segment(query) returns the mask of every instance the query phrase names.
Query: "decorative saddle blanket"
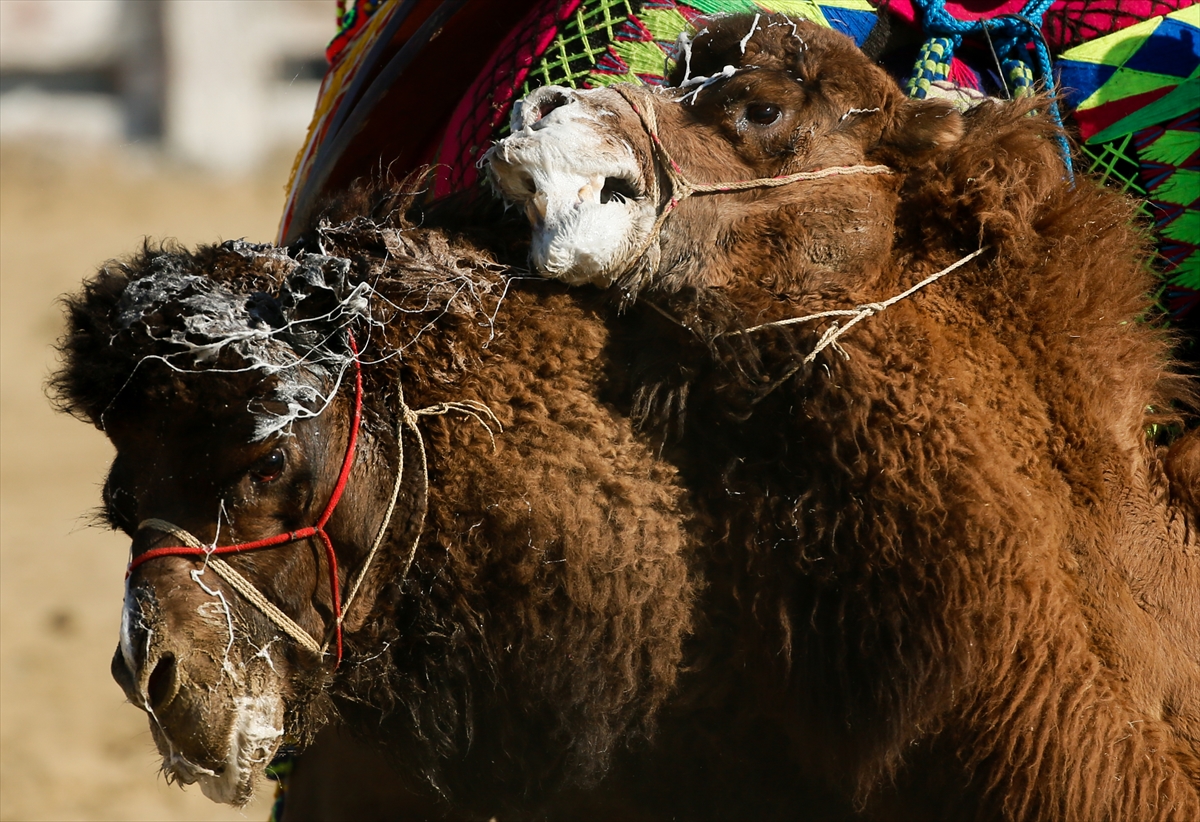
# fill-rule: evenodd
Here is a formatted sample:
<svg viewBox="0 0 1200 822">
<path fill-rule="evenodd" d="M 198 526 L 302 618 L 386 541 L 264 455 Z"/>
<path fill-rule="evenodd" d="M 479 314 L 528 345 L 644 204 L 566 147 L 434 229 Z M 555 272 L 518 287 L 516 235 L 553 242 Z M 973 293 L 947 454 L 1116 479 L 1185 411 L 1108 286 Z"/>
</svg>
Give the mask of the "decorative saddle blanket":
<svg viewBox="0 0 1200 822">
<path fill-rule="evenodd" d="M 1141 199 L 1159 240 L 1160 300 L 1175 322 L 1200 338 L 1200 186 L 1200 7 L 1187 0 L 814 0 L 507 0 L 340 0 L 339 31 L 327 51 L 330 64 L 307 142 L 297 159 L 279 238 L 286 241 L 304 226 L 320 196 L 363 174 L 389 166 L 395 174 L 436 163 L 433 193 L 437 196 L 472 188 L 478 182 L 477 158 L 506 132 L 512 103 L 536 87 L 551 84 L 590 87 L 620 82 L 661 84 L 679 34 L 704 15 L 767 11 L 807 18 L 845 33 L 905 83 L 911 94 L 1020 96 L 1040 84 L 1057 90 L 1068 128 L 1077 141 L 1076 165 Z"/>
</svg>

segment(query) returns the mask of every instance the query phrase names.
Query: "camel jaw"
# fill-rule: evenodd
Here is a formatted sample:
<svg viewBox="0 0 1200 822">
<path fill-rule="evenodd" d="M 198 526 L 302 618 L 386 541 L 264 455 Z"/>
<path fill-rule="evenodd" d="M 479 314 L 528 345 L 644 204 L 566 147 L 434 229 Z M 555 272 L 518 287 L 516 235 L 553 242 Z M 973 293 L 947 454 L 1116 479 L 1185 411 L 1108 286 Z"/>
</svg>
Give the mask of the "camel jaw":
<svg viewBox="0 0 1200 822">
<path fill-rule="evenodd" d="M 238 697 L 230 717 L 224 761 L 211 767 L 192 760 L 166 734 L 156 722 L 152 721 L 153 735 L 163 759 L 163 770 L 169 779 L 185 785 L 199 784 L 202 793 L 211 801 L 241 807 L 247 804 L 253 797 L 257 783 L 282 743 L 283 703 L 276 696 Z"/>
<path fill-rule="evenodd" d="M 544 275 L 575 285 L 588 283 L 605 287 L 630 266 L 651 231 L 656 218 L 655 205 L 645 195 L 642 170 L 632 147 L 604 122 L 617 119 L 617 110 L 628 107 L 617 93 L 606 90 L 579 91 L 557 87 L 544 87 L 530 94 L 514 108 L 512 134 L 492 148 L 485 157 L 492 182 L 507 200 L 523 208 L 533 228 L 531 255 L 534 266 Z"/>
</svg>

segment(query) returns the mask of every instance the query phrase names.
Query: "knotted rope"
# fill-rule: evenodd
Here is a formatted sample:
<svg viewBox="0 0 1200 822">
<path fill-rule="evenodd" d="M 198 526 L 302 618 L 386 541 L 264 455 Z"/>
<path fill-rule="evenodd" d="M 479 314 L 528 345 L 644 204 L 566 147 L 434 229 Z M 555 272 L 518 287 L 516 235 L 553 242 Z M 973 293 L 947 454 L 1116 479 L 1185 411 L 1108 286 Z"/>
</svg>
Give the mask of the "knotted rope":
<svg viewBox="0 0 1200 822">
<path fill-rule="evenodd" d="M 892 174 L 892 170 L 884 165 L 867 165 L 837 166 L 816 170 L 772 177 L 715 183 L 695 183 L 689 180 L 683 170 L 669 153 L 659 136 L 654 105 L 648 93 L 633 85 L 618 84 L 610 86 L 621 95 L 638 117 L 652 142 L 656 171 L 660 168 L 670 184 L 670 198 L 663 206 L 656 205 L 660 212 L 642 244 L 632 258 L 633 262 L 625 274 L 634 270 L 657 239 L 658 235 L 670 214 L 687 198 L 696 194 L 725 193 L 760 188 L 778 187 L 794 183 L 855 174 Z M 655 204 L 662 202 L 662 193 L 659 187 L 657 173 L 650 173 L 648 194 Z"/>
<path fill-rule="evenodd" d="M 728 332 L 728 336 L 747 334 L 769 327 L 781 327 L 829 317 L 841 317 L 848 316 L 853 318 L 843 326 L 833 323 L 822 335 L 814 349 L 804 358 L 800 365 L 788 372 L 784 380 L 791 376 L 798 369 L 813 362 L 821 351 L 831 346 L 840 352 L 837 340 L 859 322 L 883 311 L 966 264 L 983 253 L 988 248 L 984 246 L 939 271 L 929 276 L 902 292 L 881 302 L 863 304 L 853 309 L 835 309 L 798 317 L 764 323 L 749 328 Z"/>
<path fill-rule="evenodd" d="M 983 246 L 943 269 L 929 276 L 902 292 L 882 302 L 864 304 L 852 309 L 836 309 L 799 317 L 770 322 L 728 333 L 729 336 L 751 333 L 767 327 L 781 327 L 832 316 L 852 316 L 844 327 L 834 323 L 823 333 L 814 349 L 800 362 L 793 366 L 764 392 L 763 398 L 784 384 L 802 368 L 814 362 L 820 352 L 831 346 L 849 360 L 849 355 L 837 344 L 837 340 L 852 327 L 864 319 L 878 314 L 964 265 L 984 252 L 988 247 Z"/>
<path fill-rule="evenodd" d="M 502 431 L 502 424 L 487 405 L 473 400 L 447 402 L 415 410 L 404 401 L 403 386 L 398 383 L 400 413 L 397 422 L 397 459 L 398 467 L 388 507 L 381 527 L 347 596 L 343 611 L 339 618 L 339 625 L 344 619 L 359 591 L 362 582 L 382 543 L 396 504 L 403 477 L 404 453 L 403 430 L 406 426 L 416 437 L 422 481 L 421 499 L 417 526 L 399 579 L 405 579 L 411 568 L 423 532 L 428 505 L 429 482 L 427 454 L 423 437 L 417 425 L 420 416 L 436 416 L 454 412 L 465 414 L 474 418 L 487 432 L 494 448 L 495 440 L 487 421 L 491 421 Z"/>
</svg>

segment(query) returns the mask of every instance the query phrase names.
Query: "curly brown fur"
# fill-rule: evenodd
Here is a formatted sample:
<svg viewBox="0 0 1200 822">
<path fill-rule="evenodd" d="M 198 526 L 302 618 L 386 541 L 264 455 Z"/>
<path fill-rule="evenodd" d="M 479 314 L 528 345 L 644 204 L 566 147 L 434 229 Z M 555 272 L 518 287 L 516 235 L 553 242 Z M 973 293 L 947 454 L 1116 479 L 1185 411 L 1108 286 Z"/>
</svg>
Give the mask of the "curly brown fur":
<svg viewBox="0 0 1200 822">
<path fill-rule="evenodd" d="M 311 287 L 310 322 L 282 339 L 327 386 L 347 351 L 343 328 L 354 328 L 361 350 L 366 401 L 361 478 L 353 477 L 331 534 L 346 567 L 357 568 L 394 470 L 399 389 L 412 409 L 470 399 L 487 405 L 505 427 L 493 439 L 469 418 L 426 417 L 420 423 L 429 457 L 428 515 L 409 576 L 402 574 L 418 506 L 416 444 L 406 434 L 406 491 L 388 541 L 367 585 L 371 613 L 349 616 L 345 661 L 335 674 L 297 662 L 288 733 L 305 738 L 325 719 L 327 690 L 338 713 L 364 733 L 386 739 L 393 755 L 469 807 L 534 809 L 563 785 L 588 785 L 603 775 L 611 757 L 645 734 L 675 686 L 691 615 L 693 585 L 685 561 L 682 504 L 672 471 L 635 438 L 629 424 L 598 399 L 606 368 L 602 297 L 577 294 L 541 280 L 511 280 L 485 253 L 439 232 L 415 230 L 391 207 L 389 220 L 326 224 L 308 240 L 327 256 L 286 255 L 229 243 L 196 251 L 150 248 L 122 263 L 108 265 L 67 303 L 70 327 L 61 344 L 63 365 L 51 384 L 60 407 L 106 428 L 153 430 L 160 416 L 222 414 L 242 439 L 250 437 L 250 406 L 287 376 L 259 371 L 229 373 L 254 364 L 258 350 L 225 346 L 216 360 L 194 362 L 187 344 L 202 342 L 188 324 L 188 308 L 170 299 L 132 325 L 122 322 L 122 298 L 139 279 L 164 270 L 202 274 L 213 287 L 277 313 L 276 325 L 296 320 L 305 303 L 285 299 L 306 262 L 321 261 L 330 293 Z M 107 492 L 113 524 L 130 531 L 151 512 L 122 501 L 143 456 L 122 447 Z M 332 408 L 295 427 L 344 443 L 347 395 L 344 388 Z M 364 282 L 373 289 L 367 314 L 328 316 L 330 294 L 336 302 Z M 267 593 L 302 612 L 304 584 L 288 589 L 260 579 Z M 252 569 L 296 549 L 281 548 L 230 561 Z M 250 635 L 271 629 L 255 614 L 238 612 Z M 250 531 L 248 514 L 234 514 L 234 527 Z"/>
<path fill-rule="evenodd" d="M 983 244 L 987 260 L 870 319 L 841 340 L 847 357 L 829 356 L 758 400 L 748 424 L 713 430 L 726 411 L 763 392 L 717 363 L 690 385 L 689 441 L 724 444 L 707 459 L 681 455 L 690 484 L 721 477 L 705 508 L 747 554 L 745 596 L 754 602 L 747 635 L 771 625 L 810 717 L 796 731 L 824 749 L 862 793 L 896 773 L 901 794 L 932 815 L 1028 819 L 1189 818 L 1200 811 L 1200 655 L 1193 640 L 1200 626 L 1195 536 L 1186 537 L 1156 493 L 1145 427 L 1195 390 L 1171 370 L 1167 335 L 1142 322 L 1150 282 L 1130 203 L 1089 184 L 1065 185 L 1048 116 L 1030 114 L 1046 102 L 1037 98 L 1022 104 L 985 104 L 968 113 L 954 146 L 904 166 L 893 251 L 876 283 L 847 272 L 842 286 L 822 292 L 787 291 L 785 300 L 745 279 L 721 289 L 747 323 L 875 302 Z M 812 350 L 820 329 L 764 329 L 759 353 L 768 370 L 785 374 L 797 350 Z M 792 551 L 763 553 L 763 544 L 790 545 Z M 939 800 L 924 794 L 932 784 L 948 792 Z M 744 31 L 745 20 L 716 23 Z M 871 807 L 888 817 L 887 801 Z"/>
<path fill-rule="evenodd" d="M 1170 453 L 1155 448 L 1145 434 L 1149 424 L 1180 419 L 1197 388 L 1171 364 L 1169 336 L 1150 321 L 1146 240 L 1134 226 L 1133 204 L 1088 182 L 1066 183 L 1045 99 L 981 105 L 963 116 L 910 103 L 842 37 L 801 23 L 798 49 L 783 18 L 764 16 L 742 55 L 750 17 L 717 18 L 693 46 L 691 74 L 715 75 L 726 65 L 749 67 L 681 109 L 657 102 L 660 136 L 692 180 L 738 180 L 836 164 L 886 162 L 896 174 L 689 200 L 662 227 L 658 268 L 624 322 L 637 333 L 624 352 L 646 424 L 675 420 L 683 434 L 666 449 L 695 495 L 704 530 L 719 536 L 726 562 L 706 596 L 727 605 L 726 641 L 746 670 L 779 688 L 774 705 L 800 761 L 877 819 L 1191 819 L 1200 816 L 1200 575 L 1192 491 L 1194 439 L 1189 435 Z M 749 326 L 886 300 L 983 245 L 980 259 L 857 325 L 807 368 L 800 364 L 832 320 L 754 330 L 752 342 L 730 341 Z M 744 100 L 782 104 L 781 123 L 808 127 L 785 157 L 758 150 L 784 144 L 783 136 L 733 128 Z M 630 146 L 652 157 L 642 124 L 613 107 Z M 845 203 L 872 203 L 870 222 L 852 220 Z"/>
</svg>

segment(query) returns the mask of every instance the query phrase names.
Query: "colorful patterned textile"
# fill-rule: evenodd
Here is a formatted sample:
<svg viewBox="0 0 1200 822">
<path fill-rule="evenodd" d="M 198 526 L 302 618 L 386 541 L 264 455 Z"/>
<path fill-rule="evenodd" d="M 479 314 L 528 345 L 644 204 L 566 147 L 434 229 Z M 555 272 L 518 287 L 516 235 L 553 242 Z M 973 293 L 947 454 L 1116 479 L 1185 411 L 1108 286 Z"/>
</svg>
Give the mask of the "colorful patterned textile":
<svg viewBox="0 0 1200 822">
<path fill-rule="evenodd" d="M 1160 238 L 1159 250 L 1164 266 L 1165 291 L 1163 301 L 1173 317 L 1181 320 L 1188 315 L 1195 317 L 1200 301 L 1200 115 L 1194 110 L 1176 119 L 1138 131 L 1132 135 L 1141 161 L 1141 178 L 1155 222 L 1155 230 Z"/>
<path fill-rule="evenodd" d="M 752 12 L 784 12 L 844 32 L 862 45 L 877 17 L 867 0 L 838 0 L 822 4 L 807 0 L 691 0 L 688 4 L 671 0 L 590 0 L 546 0 L 536 4 L 496 49 L 483 72 L 461 100 L 447 128 L 445 138 L 434 161 L 438 169 L 433 188 L 436 197 L 472 187 L 478 179 L 477 159 L 494 141 L 506 134 L 512 102 L 535 88 L 552 84 L 589 88 L 623 82 L 657 85 L 663 83 L 678 35 L 704 14 Z"/>
<path fill-rule="evenodd" d="M 1156 17 L 1063 52 L 1056 66 L 1065 98 L 1075 104 L 1074 116 L 1086 152 L 1093 156 L 1122 157 L 1138 166 L 1138 194 L 1146 198 L 1157 236 L 1165 286 L 1162 298 L 1165 306 L 1176 319 L 1195 311 L 1200 298 L 1200 137 L 1197 110 L 1200 106 L 1200 5 Z M 1107 167 L 1096 169 L 1106 176 Z"/>
<path fill-rule="evenodd" d="M 325 186 L 344 184 L 348 173 L 365 173 L 400 156 L 403 173 L 423 163 L 437 163 L 433 194 L 468 190 L 478 184 L 477 158 L 506 131 L 513 101 L 547 83 L 590 88 L 617 82 L 662 83 L 677 35 L 700 16 L 718 13 L 780 11 L 845 32 L 862 46 L 878 21 L 876 10 L 867 0 L 688 0 L 509 0 L 339 0 L 339 33 L 329 49 L 331 61 L 308 140 L 297 161 L 280 235 L 288 238 L 297 197 L 304 201 L 302 221 Z M 1042 41 L 1053 61 L 1055 84 L 1081 139 L 1080 158 L 1109 183 L 1148 200 L 1145 211 L 1159 232 L 1165 303 L 1180 320 L 1189 310 L 1195 318 L 1200 264 L 1200 139 L 1195 116 L 1200 96 L 1200 8 L 1191 0 L 945 0 L 872 0 L 894 20 L 920 25 L 920 6 L 940 5 L 956 26 L 1036 8 L 1045 11 L 1040 32 L 1009 32 L 1011 54 L 1002 73 L 992 52 L 996 38 L 959 31 L 932 32 L 913 82 L 943 94 L 956 88 L 993 93 L 1045 79 L 1031 58 Z M 458 44 L 461 81 L 447 79 L 440 87 L 450 112 L 418 123 L 391 120 L 368 135 L 362 109 L 394 98 L 379 87 L 379 61 L 413 59 L 391 76 L 398 89 L 409 77 L 451 77 L 444 48 L 438 64 L 431 55 L 420 73 L 412 68 L 455 33 L 429 46 L 435 28 L 421 25 L 437 15 L 460 25 L 457 37 L 473 31 L 484 48 L 473 53 Z M 422 86 L 408 86 L 409 107 Z M 945 48 L 961 36 L 962 48 Z"/>
<path fill-rule="evenodd" d="M 547 85 L 546 54 L 562 55 L 562 62 L 569 68 L 568 55 L 579 53 L 575 60 L 592 60 L 601 47 L 592 45 L 603 25 L 607 25 L 610 39 L 613 20 L 612 6 L 629 4 L 602 3 L 585 17 L 578 0 L 560 3 L 541 3 L 534 6 L 505 37 L 471 87 L 466 91 L 451 117 L 438 156 L 434 192 L 436 197 L 468 188 L 478 179 L 477 161 L 507 123 L 513 103 L 524 94 L 525 80 L 536 63 L 541 76 L 532 86 Z M 572 24 L 578 29 L 573 50 L 568 53 L 563 42 L 563 30 Z M 596 17 L 601 18 L 600 26 L 596 26 Z"/>
<path fill-rule="evenodd" d="M 1128 28 L 1063 52 L 1056 66 L 1068 101 L 1073 104 L 1081 138 L 1088 143 L 1110 140 L 1144 127 L 1165 121 L 1197 107 L 1200 95 L 1200 5 L 1146 20 Z"/>
<path fill-rule="evenodd" d="M 378 42 L 401 3 L 384 0 L 342 0 L 338 18 L 339 28 L 344 22 L 348 25 L 334 39 L 325 53 L 331 64 L 322 81 L 317 102 L 306 139 L 294 162 L 288 185 L 288 192 L 280 229 L 280 240 L 291 221 L 302 182 L 306 179 L 315 161 L 317 153 L 342 110 L 347 94 L 356 87 L 359 75 L 372 67 L 368 56 L 375 52 Z M 346 8 L 353 5 L 353 14 L 348 18 Z"/>
<path fill-rule="evenodd" d="M 338 0 L 337 9 L 337 34 L 326 48 L 326 60 L 331 65 L 335 64 L 349 43 L 362 31 L 371 16 L 378 8 L 382 0 Z"/>
</svg>

